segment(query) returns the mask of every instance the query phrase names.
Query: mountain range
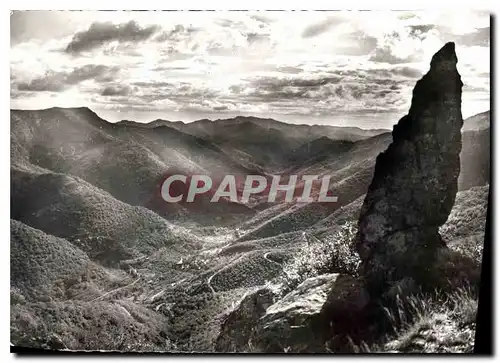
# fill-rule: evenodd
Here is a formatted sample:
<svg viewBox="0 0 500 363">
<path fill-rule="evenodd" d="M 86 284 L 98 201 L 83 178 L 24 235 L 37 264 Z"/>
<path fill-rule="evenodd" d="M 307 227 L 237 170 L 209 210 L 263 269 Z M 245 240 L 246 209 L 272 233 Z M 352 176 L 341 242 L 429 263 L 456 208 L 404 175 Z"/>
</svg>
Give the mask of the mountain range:
<svg viewBox="0 0 500 363">
<path fill-rule="evenodd" d="M 131 121 L 107 122 L 87 107 L 37 110 L 11 110 L 11 288 L 12 310 L 11 337 L 14 343 L 32 346 L 62 346 L 72 349 L 127 349 L 128 342 L 134 341 L 138 350 L 211 351 L 225 311 L 251 288 L 265 283 L 278 274 L 281 263 L 304 244 L 303 232 L 318 239 L 330 237 L 347 221 L 355 220 L 373 174 L 376 158 L 392 141 L 390 130 L 314 125 L 298 125 L 253 117 L 238 117 L 213 121 L 205 119 L 188 123 L 160 119 L 146 124 Z M 194 203 L 167 204 L 159 198 L 160 185 L 167 173 L 210 175 L 216 179 L 229 174 L 242 178 L 251 174 L 270 178 L 274 175 L 331 175 L 329 192 L 339 197 L 337 203 L 270 203 L 259 196 L 244 204 L 223 200 L 210 204 L 208 194 Z M 463 130 L 459 186 L 461 204 L 470 194 L 485 199 L 490 177 L 490 111 L 465 119 Z M 125 340 L 116 342 L 114 336 L 122 336 Z M 33 331 L 41 338 L 32 341 Z M 106 335 L 111 328 L 116 334 Z"/>
</svg>

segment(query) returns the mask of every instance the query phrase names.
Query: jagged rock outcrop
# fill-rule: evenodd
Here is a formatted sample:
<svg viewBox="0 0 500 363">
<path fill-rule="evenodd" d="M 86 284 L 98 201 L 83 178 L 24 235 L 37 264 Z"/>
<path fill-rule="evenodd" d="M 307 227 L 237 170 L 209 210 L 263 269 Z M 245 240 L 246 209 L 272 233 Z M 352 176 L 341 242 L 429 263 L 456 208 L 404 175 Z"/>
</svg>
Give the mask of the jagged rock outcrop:
<svg viewBox="0 0 500 363">
<path fill-rule="evenodd" d="M 249 347 L 248 344 L 252 331 L 259 318 L 265 314 L 267 308 L 273 304 L 274 295 L 273 291 L 266 287 L 262 287 L 246 295 L 236 307 L 236 308 L 227 315 L 222 324 L 220 333 L 215 343 L 215 350 L 219 352 L 238 352 L 247 351 Z"/>
<path fill-rule="evenodd" d="M 336 322 L 354 320 L 359 317 L 359 313 L 366 307 L 369 302 L 369 297 L 364 287 L 361 279 L 349 275 L 339 274 L 336 278 L 331 290 L 328 292 L 326 300 L 322 307 L 321 315 L 329 318 L 329 322 Z M 337 331 L 339 330 L 339 327 L 335 327 Z"/>
<path fill-rule="evenodd" d="M 306 279 L 293 290 L 277 301 L 275 292 L 270 287 L 262 287 L 246 295 L 241 301 L 225 318 L 221 326 L 221 330 L 215 343 L 215 350 L 221 352 L 250 352 L 273 353 L 287 352 L 291 353 L 306 352 L 325 352 L 325 342 L 337 333 L 345 333 L 351 331 L 352 322 L 358 320 L 369 302 L 368 296 L 361 280 L 348 275 L 333 273 L 316 276 Z"/>
<path fill-rule="evenodd" d="M 331 332 L 339 330 L 344 331 L 345 327 L 337 326 L 343 322 L 339 317 L 359 313 L 368 304 L 368 298 L 361 283 L 356 278 L 346 275 L 334 273 L 308 278 L 293 290 L 268 308 L 263 316 L 259 318 L 253 328 L 248 344 L 256 352 L 287 352 L 292 353 L 309 352 L 325 352 L 325 338 L 329 337 Z"/>
<path fill-rule="evenodd" d="M 364 276 L 369 293 L 374 298 L 381 297 L 393 283 L 405 278 L 411 278 L 419 285 L 424 285 L 431 278 L 429 272 L 438 251 L 444 244 L 437 229 L 445 223 L 453 206 L 457 190 L 457 180 L 460 172 L 461 130 L 463 123 L 461 111 L 461 92 L 463 84 L 456 67 L 457 61 L 454 43 L 449 42 L 433 56 L 428 73 L 414 87 L 411 107 L 408 114 L 395 125 L 392 133 L 393 139 L 387 150 L 378 156 L 372 182 L 369 188 L 361 211 L 358 225 L 357 248 L 363 263 Z"/>
<path fill-rule="evenodd" d="M 319 331 L 313 327 L 314 320 L 320 313 L 331 289 L 340 274 L 328 274 L 309 278 L 267 309 L 265 315 L 260 318 L 254 330 L 249 344 L 260 352 L 294 352 L 322 352 L 322 344 Z"/>
</svg>

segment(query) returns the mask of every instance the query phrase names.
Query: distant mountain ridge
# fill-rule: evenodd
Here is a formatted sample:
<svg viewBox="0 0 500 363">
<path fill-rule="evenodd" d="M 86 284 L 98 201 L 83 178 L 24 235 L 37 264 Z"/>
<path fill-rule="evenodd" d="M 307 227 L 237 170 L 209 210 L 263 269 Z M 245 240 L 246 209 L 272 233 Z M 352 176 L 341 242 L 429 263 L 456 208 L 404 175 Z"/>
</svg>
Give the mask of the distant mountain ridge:
<svg viewBox="0 0 500 363">
<path fill-rule="evenodd" d="M 187 175 L 198 173 L 216 175 L 231 174 L 235 175 L 262 174 L 262 170 L 256 165 L 250 165 L 227 153 L 210 141 L 186 134 L 173 128 L 163 126 L 153 129 L 127 127 L 107 122 L 88 108 L 53 108 L 44 110 L 27 111 L 11 110 L 11 165 L 28 170 L 40 169 L 79 177 L 100 189 L 107 191 L 115 198 L 130 205 L 151 207 L 156 206 L 155 200 L 159 182 L 167 172 L 175 172 Z M 213 213 L 198 213 L 194 205 L 163 204 L 161 209 L 153 209 L 169 220 L 180 214 L 203 218 L 217 218 Z M 228 218 L 232 217 L 233 213 L 248 212 L 248 208 L 231 205 L 223 206 L 223 202 L 211 205 Z"/>
<path fill-rule="evenodd" d="M 173 121 L 159 119 L 146 123 L 124 120 L 117 122 L 117 124 L 148 128 L 154 128 L 160 126 L 167 126 L 172 127 L 187 133 L 202 137 L 213 136 L 222 132 L 227 126 L 231 125 L 246 124 L 251 123 L 263 128 L 269 129 L 273 128 L 283 132 L 289 137 L 295 138 L 308 141 L 324 136 L 337 140 L 341 139 L 344 140 L 355 141 L 391 131 L 386 129 L 362 129 L 357 127 L 322 125 L 293 124 L 275 120 L 270 118 L 262 118 L 250 116 L 238 116 L 233 118 L 211 120 L 209 119 L 202 119 L 191 122 Z"/>
<path fill-rule="evenodd" d="M 488 129 L 490 126 L 490 115 L 491 111 L 489 110 L 472 116 L 464 120 L 464 124 L 462 130 L 463 131 L 476 131 Z"/>
<path fill-rule="evenodd" d="M 113 123 L 104 120 L 89 108 L 54 108 L 30 111 L 11 110 L 11 161 L 19 166 L 28 162 L 30 169 L 40 168 L 59 173 L 75 175 L 110 193 L 117 199 L 129 204 L 145 206 L 162 214 L 185 214 L 190 206 L 170 205 L 168 210 L 158 209 L 157 204 L 150 199 L 165 171 L 170 170 L 185 174 L 200 173 L 220 177 L 227 174 L 239 175 L 258 174 L 267 176 L 278 173 L 319 174 L 338 175 L 331 182 L 339 181 L 363 170 L 368 178 L 374 158 L 390 141 L 390 131 L 356 141 L 341 138 L 344 134 L 313 136 L 321 131 L 332 132 L 332 127 L 287 124 L 271 119 L 262 119 L 251 117 L 241 117 L 212 121 L 205 119 L 189 124 L 159 120 L 144 124 L 128 121 Z M 489 179 L 489 111 L 465 119 L 463 131 L 462 170 L 459 181 L 460 190 L 483 184 Z M 218 205 L 216 214 L 232 211 L 247 213 L 246 208 L 228 205 L 226 209 Z M 300 130 L 305 127 L 314 131 L 308 134 Z M 186 128 L 191 125 L 195 127 L 190 134 Z M 202 208 L 208 218 L 210 208 Z M 357 192 L 348 199 L 359 196 Z M 358 128 L 339 128 L 349 130 Z"/>
<path fill-rule="evenodd" d="M 238 159 L 230 164 L 240 164 L 237 168 L 252 169 L 259 174 L 286 167 L 290 161 L 290 156 L 302 145 L 320 138 L 326 138 L 331 140 L 353 142 L 366 139 L 389 131 L 387 130 L 364 130 L 354 127 L 342 127 L 319 125 L 302 125 L 290 124 L 270 119 L 242 116 L 229 119 L 210 120 L 204 119 L 189 123 L 178 121 L 173 122 L 159 119 L 146 124 L 126 120 L 115 123 L 107 122 L 87 107 L 73 108 L 55 107 L 43 110 L 12 110 L 11 114 L 17 117 L 23 113 L 22 119 L 49 119 L 45 122 L 49 128 L 55 123 L 57 128 L 65 129 L 65 132 L 52 130 L 51 143 L 60 143 L 64 140 L 56 141 L 56 132 L 63 134 L 68 133 L 68 141 L 72 142 L 71 148 L 75 148 L 85 154 L 89 153 L 88 146 L 94 148 L 94 139 L 84 138 L 77 136 L 78 132 L 69 130 L 75 126 L 97 128 L 93 131 L 85 130 L 109 145 L 109 140 L 115 140 L 113 150 L 121 149 L 124 153 L 128 149 L 142 149 L 141 153 L 149 154 L 148 158 L 156 160 L 154 164 L 161 168 L 156 157 L 151 154 L 162 153 L 165 147 L 174 148 L 174 152 L 169 157 L 175 156 L 181 144 L 189 143 L 189 148 L 195 145 L 212 153 L 217 153 L 225 159 Z M 63 119 L 71 120 L 71 124 L 58 125 Z M 112 155 L 122 151 L 111 151 L 103 155 Z M 134 146 L 124 146 L 133 140 Z M 41 130 L 41 134 L 47 134 L 46 130 Z M 193 162 L 192 158 L 188 156 L 189 163 Z M 306 153 L 299 158 L 308 157 Z M 68 142 L 62 148 L 68 148 Z M 201 159 L 205 159 L 205 155 L 200 155 Z M 223 165 L 228 165 L 227 161 L 223 161 Z M 33 126 L 25 125 L 28 129 Z M 127 139 L 123 145 L 123 138 Z M 121 147 L 116 146 L 121 142 Z M 87 120 L 86 126 L 83 121 Z"/>
</svg>

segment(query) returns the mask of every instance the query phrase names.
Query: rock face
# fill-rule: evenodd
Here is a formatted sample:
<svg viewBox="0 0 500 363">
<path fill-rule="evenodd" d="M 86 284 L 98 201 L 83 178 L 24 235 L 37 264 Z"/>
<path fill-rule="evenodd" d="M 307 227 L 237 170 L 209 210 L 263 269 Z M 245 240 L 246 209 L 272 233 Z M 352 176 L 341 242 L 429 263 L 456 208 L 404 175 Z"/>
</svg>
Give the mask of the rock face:
<svg viewBox="0 0 500 363">
<path fill-rule="evenodd" d="M 275 296 L 272 290 L 266 287 L 260 288 L 244 297 L 235 309 L 226 316 L 215 344 L 215 350 L 219 352 L 281 353 L 285 352 L 296 353 L 325 352 L 325 339 L 335 334 L 347 331 L 346 324 L 351 326 L 353 320 L 359 319 L 360 313 L 369 302 L 367 294 L 361 281 L 348 275 L 334 273 L 321 275 L 309 278 L 304 281 L 292 291 L 273 303 Z"/>
<path fill-rule="evenodd" d="M 309 278 L 267 309 L 265 315 L 260 318 L 255 327 L 250 340 L 250 345 L 259 352 L 276 353 L 288 352 L 292 353 L 303 352 L 319 352 L 323 349 L 319 331 L 312 326 L 314 322 L 321 312 L 329 293 L 335 284 L 339 274 L 327 274 Z"/>
<path fill-rule="evenodd" d="M 253 292 L 244 297 L 236 308 L 227 315 L 221 327 L 220 333 L 215 343 L 215 350 L 218 352 L 242 352 L 248 350 L 249 346 L 248 343 L 253 329 L 259 318 L 265 314 L 267 308 L 273 304 L 274 293 L 269 289 L 264 287 Z"/>
<path fill-rule="evenodd" d="M 428 73 L 415 85 L 410 111 L 394 127 L 392 134 L 393 140 L 388 149 L 377 157 L 373 179 L 363 204 L 358 224 L 357 249 L 362 260 L 364 275 L 369 293 L 374 298 L 380 297 L 394 283 L 405 278 L 410 278 L 422 286 L 429 280 L 429 267 L 433 262 L 440 247 L 444 245 L 437 229 L 445 223 L 454 203 L 457 190 L 457 181 L 460 170 L 461 132 L 463 121 L 461 110 L 461 92 L 463 84 L 456 67 L 457 61 L 454 43 L 449 42 L 433 56 Z"/>
<path fill-rule="evenodd" d="M 305 280 L 291 292 L 269 307 L 263 316 L 258 319 L 253 329 L 248 344 L 255 351 L 267 353 L 298 353 L 325 352 L 325 338 L 330 337 L 332 332 L 344 331 L 346 327 L 340 326 L 347 320 L 352 324 L 353 315 L 357 319 L 359 314 L 369 301 L 363 286 L 356 278 L 346 275 L 334 273 L 316 276 Z"/>
</svg>

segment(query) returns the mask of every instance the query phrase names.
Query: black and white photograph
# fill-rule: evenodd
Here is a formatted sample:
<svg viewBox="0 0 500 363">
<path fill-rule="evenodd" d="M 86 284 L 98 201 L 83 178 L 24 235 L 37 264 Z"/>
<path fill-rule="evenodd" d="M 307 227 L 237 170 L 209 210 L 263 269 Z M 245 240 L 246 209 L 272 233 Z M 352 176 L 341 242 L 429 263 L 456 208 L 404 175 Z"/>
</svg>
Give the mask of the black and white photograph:
<svg viewBox="0 0 500 363">
<path fill-rule="evenodd" d="M 10 351 L 62 352 L 221 353 L 270 354 L 474 353 L 478 337 L 478 303 L 483 281 L 493 279 L 482 260 L 488 239 L 491 152 L 490 67 L 493 16 L 489 11 L 456 9 L 438 10 L 247 11 L 11 10 L 10 20 Z"/>
</svg>

